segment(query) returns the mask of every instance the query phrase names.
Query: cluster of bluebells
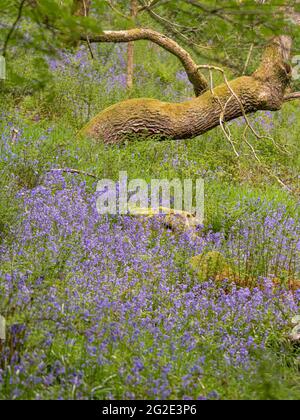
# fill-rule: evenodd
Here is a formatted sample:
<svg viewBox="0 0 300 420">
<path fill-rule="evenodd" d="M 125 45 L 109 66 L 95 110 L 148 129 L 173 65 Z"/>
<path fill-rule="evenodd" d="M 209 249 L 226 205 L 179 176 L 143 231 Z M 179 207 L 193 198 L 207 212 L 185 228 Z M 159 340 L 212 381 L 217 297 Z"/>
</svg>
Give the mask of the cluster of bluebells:
<svg viewBox="0 0 300 420">
<path fill-rule="evenodd" d="M 49 59 L 49 67 L 55 80 L 58 91 L 56 97 L 56 105 L 63 109 L 67 109 L 74 124 L 80 126 L 86 122 L 102 108 L 105 107 L 105 103 L 107 95 L 112 95 L 114 90 L 118 99 L 122 97 L 120 92 L 124 91 L 126 86 L 126 77 L 124 56 L 126 52 L 126 45 L 117 45 L 113 54 L 108 53 L 99 56 L 95 50 L 96 46 L 93 46 L 94 52 L 97 56 L 97 60 L 92 60 L 89 51 L 83 47 L 78 50 L 76 54 L 68 52 L 59 52 L 57 57 Z M 112 60 L 112 54 L 114 59 Z"/>
<path fill-rule="evenodd" d="M 255 115 L 247 117 L 255 129 L 271 135 L 275 127 L 275 114 L 270 111 L 260 111 L 262 112 L 257 112 Z M 245 125 L 245 121 L 243 117 L 240 117 L 232 122 L 232 124 L 236 124 L 238 126 L 243 126 Z"/>
<path fill-rule="evenodd" d="M 147 219 L 129 216 L 99 216 L 96 209 L 96 194 L 89 193 L 84 182 L 73 176 L 67 179 L 62 174 L 50 172 L 36 188 L 20 190 L 18 198 L 23 210 L 18 223 L 14 226 L 14 241 L 1 243 L 0 296 L 1 313 L 7 318 L 7 341 L 2 345 L 0 363 L 0 394 L 7 398 L 75 398 L 80 399 L 103 398 L 217 398 L 223 387 L 211 388 L 209 378 L 213 371 L 216 384 L 221 384 L 224 372 L 240 368 L 239 381 L 248 371 L 257 369 L 256 353 L 267 351 L 271 336 L 288 332 L 290 317 L 299 310 L 300 295 L 275 287 L 267 275 L 258 278 L 255 288 L 240 288 L 225 281 L 223 285 L 217 285 L 212 278 L 202 283 L 188 265 L 190 257 L 211 250 L 230 252 L 242 263 L 256 247 L 270 246 L 267 256 L 270 269 L 285 270 L 292 251 L 295 264 L 299 256 L 299 225 L 283 215 L 284 210 L 280 209 L 262 218 L 244 215 L 226 236 L 221 232 L 192 235 L 188 232 L 175 234 L 165 229 L 159 217 Z M 262 236 L 251 234 L 254 222 Z"/>
<path fill-rule="evenodd" d="M 95 67 L 93 61 L 87 48 L 81 47 L 75 54 L 67 52 L 59 52 L 59 56 L 54 58 L 49 59 L 49 66 L 53 74 L 58 73 L 64 77 L 72 77 L 76 79 L 78 83 L 85 82 L 89 80 L 102 87 L 101 84 L 105 81 L 108 93 L 117 86 L 125 88 L 126 86 L 126 64 L 125 59 L 126 49 L 126 45 L 117 45 L 114 49 L 113 59 L 114 64 L 111 67 L 111 54 L 109 53 L 97 57 L 97 63 Z M 105 69 L 105 73 L 98 72 L 101 67 Z M 94 53 L 98 54 L 95 49 Z"/>
<path fill-rule="evenodd" d="M 273 203 L 268 204 L 263 210 L 261 206 L 262 204 L 260 199 L 253 201 L 255 210 L 236 220 L 229 233 L 226 243 L 227 254 L 239 265 L 240 271 L 250 275 L 261 275 L 297 279 L 300 275 L 300 229 L 299 218 L 290 216 L 287 208 L 283 205 L 275 207 Z M 238 203 L 236 209 L 241 205 Z"/>
</svg>

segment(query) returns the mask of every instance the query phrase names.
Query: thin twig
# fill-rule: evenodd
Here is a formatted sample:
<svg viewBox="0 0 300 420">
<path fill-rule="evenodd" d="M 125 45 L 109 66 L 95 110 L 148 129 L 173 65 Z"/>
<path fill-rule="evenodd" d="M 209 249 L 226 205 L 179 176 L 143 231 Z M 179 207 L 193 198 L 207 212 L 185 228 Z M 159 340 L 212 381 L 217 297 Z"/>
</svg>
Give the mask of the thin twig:
<svg viewBox="0 0 300 420">
<path fill-rule="evenodd" d="M 227 100 L 224 107 L 222 104 L 220 98 L 217 98 L 222 110 L 220 117 L 220 123 L 224 133 L 225 133 L 226 137 L 230 142 L 237 157 L 240 157 L 234 146 L 234 144 L 231 138 L 230 131 L 226 133 L 226 132 L 222 126 L 221 121 L 223 121 L 225 116 L 225 111 L 228 104 L 233 97 L 235 98 L 239 105 L 246 125 L 243 135 L 243 139 L 252 152 L 253 155 L 258 162 L 265 171 L 275 179 L 276 179 L 279 184 L 290 192 L 292 191 L 275 173 L 264 164 L 258 156 L 252 144 L 246 139 L 245 134 L 248 128 L 250 129 L 257 139 L 264 139 L 262 138 L 270 139 L 276 144 L 273 138 L 266 136 L 262 136 L 258 134 L 251 124 L 248 118 L 244 107 L 239 97 L 233 90 L 228 81 L 225 73 L 223 69 L 219 67 L 208 65 L 200 65 L 199 68 L 207 68 L 210 72 L 213 70 L 219 71 L 223 76 L 226 85 L 231 94 L 231 95 Z M 211 89 L 213 95 L 215 96 L 213 90 Z M 212 78 L 210 75 L 210 81 Z"/>
<path fill-rule="evenodd" d="M 253 42 L 250 46 L 250 47 L 246 60 L 243 70 L 242 75 L 244 75 L 248 66 L 251 56 L 253 49 L 254 45 Z"/>
<path fill-rule="evenodd" d="M 293 92 L 288 94 L 287 93 L 284 97 L 284 101 L 286 101 L 284 102 L 296 99 L 300 99 L 300 92 Z"/>
<path fill-rule="evenodd" d="M 179 30 L 178 31 L 177 27 L 184 29 L 188 29 L 185 27 L 176 23 L 172 22 L 156 13 L 151 9 L 146 8 L 147 11 L 150 16 L 160 23 L 165 25 L 166 28 L 171 29 L 174 35 L 176 35 L 185 41 L 188 45 L 192 45 L 198 48 L 211 50 L 210 49 L 212 48 L 210 46 L 206 46 L 198 44 L 192 41 L 192 40 Z M 187 28 L 190 30 L 193 28 Z"/>
<path fill-rule="evenodd" d="M 123 18 L 127 20 L 131 20 L 130 16 L 129 16 L 125 14 L 124 14 L 114 6 L 111 0 L 106 0 L 106 2 L 113 11 Z"/>
<path fill-rule="evenodd" d="M 88 46 L 88 47 L 92 60 L 94 60 L 94 55 L 92 50 L 90 41 L 88 36 L 88 34 L 86 38 Z M 84 10 L 84 16 L 87 17 L 87 9 L 85 0 L 83 0 Z"/>
<path fill-rule="evenodd" d="M 48 172 L 60 172 L 71 173 L 80 174 L 91 177 L 95 179 L 100 179 L 97 176 L 91 173 L 84 171 L 71 168 L 53 168 Z"/>
<path fill-rule="evenodd" d="M 292 190 L 271 170 L 264 164 L 258 156 L 252 144 L 247 140 L 245 135 L 248 128 L 247 124 L 243 133 L 243 138 L 245 142 L 252 152 L 254 156 L 257 161 L 263 168 L 267 173 L 276 179 L 279 184 L 290 192 L 292 192 Z"/>
<path fill-rule="evenodd" d="M 27 0 L 22 0 L 19 6 L 18 13 L 18 14 L 15 21 L 10 29 L 10 30 L 5 39 L 2 51 L 2 54 L 5 58 L 9 41 L 15 30 L 22 16 L 22 14 L 23 8 Z"/>
<path fill-rule="evenodd" d="M 138 9 L 138 13 L 143 11 L 146 10 L 152 9 L 157 4 L 162 0 L 154 0 L 152 1 L 148 3 L 150 4 L 146 4 L 142 6 Z"/>
<path fill-rule="evenodd" d="M 213 97 L 217 100 L 220 107 L 221 111 L 219 119 L 220 126 L 226 138 L 229 142 L 231 145 L 236 156 L 239 157 L 239 153 L 237 151 L 235 147 L 234 141 L 232 139 L 231 133 L 229 128 L 226 125 L 225 119 L 224 121 L 226 107 L 228 102 L 231 100 L 232 96 L 228 99 L 224 107 L 220 99 L 215 93 L 213 88 L 213 84 L 212 67 L 214 66 L 201 65 L 203 66 L 199 66 L 199 68 L 205 68 L 209 70 L 210 82 L 210 90 Z"/>
</svg>

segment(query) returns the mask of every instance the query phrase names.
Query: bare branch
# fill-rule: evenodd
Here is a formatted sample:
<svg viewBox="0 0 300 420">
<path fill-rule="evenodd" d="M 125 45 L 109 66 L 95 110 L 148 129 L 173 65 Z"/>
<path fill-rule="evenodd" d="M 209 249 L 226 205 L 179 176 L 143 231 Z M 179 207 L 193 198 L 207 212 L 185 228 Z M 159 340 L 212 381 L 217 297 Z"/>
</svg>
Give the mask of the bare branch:
<svg viewBox="0 0 300 420">
<path fill-rule="evenodd" d="M 251 56 L 253 49 L 254 45 L 253 42 L 250 46 L 249 51 L 247 55 L 246 61 L 244 66 L 242 74 L 244 75 L 246 72 L 246 70 L 248 66 Z"/>
<path fill-rule="evenodd" d="M 224 71 L 218 67 L 206 65 L 201 65 L 197 67 L 200 68 L 207 69 L 209 70 L 210 82 L 210 90 L 213 97 L 216 98 L 221 110 L 219 120 L 220 126 L 226 138 L 229 142 L 231 145 L 236 157 L 239 157 L 239 153 L 237 151 L 235 146 L 235 142 L 232 139 L 231 133 L 230 131 L 225 124 L 226 124 L 224 118 L 227 105 L 231 100 L 233 96 L 233 95 L 229 96 L 224 107 L 218 95 L 215 94 L 213 86 L 213 77 L 212 70 L 216 70 L 221 72 L 226 80 L 226 77 Z"/>
<path fill-rule="evenodd" d="M 206 6 L 198 2 L 196 1 L 198 0 L 183 0 L 187 3 L 198 8 L 199 9 L 204 13 L 213 15 L 219 18 L 232 24 L 235 24 L 235 22 L 230 18 L 228 16 L 221 13 L 218 13 L 223 9 L 219 9 L 215 8 L 214 9 L 206 7 Z"/>
<path fill-rule="evenodd" d="M 20 4 L 18 9 L 18 13 L 16 19 L 13 24 L 5 39 L 2 51 L 2 55 L 5 57 L 6 55 L 8 44 L 10 40 L 10 39 L 14 32 L 22 16 L 23 9 L 25 4 L 27 0 L 22 0 Z"/>
<path fill-rule="evenodd" d="M 208 69 L 210 73 L 211 89 L 212 95 L 216 97 L 221 108 L 220 119 L 220 124 L 221 128 L 227 139 L 230 143 L 234 151 L 235 155 L 239 158 L 240 156 L 235 147 L 235 143 L 232 139 L 230 131 L 225 129 L 224 118 L 227 106 L 234 97 L 238 103 L 241 110 L 243 118 L 246 124 L 244 132 L 242 137 L 244 142 L 250 149 L 254 157 L 261 167 L 266 172 L 272 177 L 283 187 L 290 192 L 292 191 L 267 165 L 262 162 L 252 144 L 247 140 L 246 136 L 246 132 L 249 128 L 254 135 L 258 140 L 265 139 L 271 139 L 274 145 L 281 150 L 274 140 L 274 139 L 268 136 L 259 135 L 251 124 L 249 120 L 244 107 L 241 100 L 230 85 L 223 69 L 219 67 L 207 65 L 202 65 L 198 68 L 204 68 Z M 222 74 L 226 85 L 231 94 L 228 98 L 224 106 L 223 106 L 221 101 L 219 97 L 215 95 L 212 86 L 212 70 L 216 70 Z M 282 41 L 282 47 L 285 48 L 286 46 L 284 38 Z M 282 53 L 284 55 L 287 53 L 283 50 Z"/>
<path fill-rule="evenodd" d="M 157 4 L 161 2 L 161 0 L 153 0 L 151 1 L 147 4 L 143 5 L 138 9 L 138 13 L 139 13 L 145 10 L 149 10 L 156 6 Z"/>
<path fill-rule="evenodd" d="M 123 18 L 127 20 L 130 20 L 131 19 L 130 16 L 127 15 L 122 13 L 120 10 L 115 7 L 111 0 L 106 0 L 106 2 L 113 11 L 117 14 Z"/>
<path fill-rule="evenodd" d="M 91 0 L 82 0 L 83 4 L 83 8 L 84 16 L 87 17 L 89 13 L 90 3 L 91 5 Z M 94 59 L 94 55 L 91 46 L 90 41 L 88 35 L 87 37 L 87 41 L 88 47 L 92 60 Z"/>
<path fill-rule="evenodd" d="M 91 173 L 80 170 L 69 168 L 53 168 L 48 172 L 62 172 L 69 173 L 80 174 L 91 177 L 95 179 L 97 179 L 99 178 L 95 175 Z"/>
<path fill-rule="evenodd" d="M 195 47 L 200 48 L 200 45 L 194 42 L 178 29 L 176 28 L 179 28 L 183 30 L 187 30 L 192 31 L 196 29 L 197 28 L 189 28 L 185 26 L 172 22 L 171 22 L 167 19 L 159 15 L 152 10 L 147 10 L 150 16 L 160 23 L 164 24 L 168 29 L 172 28 L 172 33 L 173 33 L 178 36 L 182 39 L 188 44 L 190 45 L 194 45 Z M 201 49 L 211 49 L 211 47 L 201 45 Z"/>
<path fill-rule="evenodd" d="M 284 97 L 284 100 L 285 102 L 290 101 L 296 99 L 300 99 L 300 92 L 293 92 L 288 94 L 287 93 Z"/>
</svg>

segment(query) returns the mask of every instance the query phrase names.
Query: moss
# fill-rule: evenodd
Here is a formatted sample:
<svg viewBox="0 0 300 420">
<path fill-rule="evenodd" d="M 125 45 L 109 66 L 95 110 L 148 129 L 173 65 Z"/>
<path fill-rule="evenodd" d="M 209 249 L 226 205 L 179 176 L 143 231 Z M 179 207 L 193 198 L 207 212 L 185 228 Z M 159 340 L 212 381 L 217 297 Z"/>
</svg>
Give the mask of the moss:
<svg viewBox="0 0 300 420">
<path fill-rule="evenodd" d="M 246 112 L 252 112 L 265 109 L 276 110 L 280 108 L 285 85 L 281 80 L 281 76 L 273 79 L 273 85 L 262 80 L 258 77 L 243 76 L 230 82 L 230 90 L 227 84 L 222 84 L 214 88 L 213 94 L 209 91 L 191 100 L 180 103 L 170 103 L 148 98 L 131 99 L 117 103 L 104 110 L 93 118 L 78 134 L 90 136 L 98 140 L 103 138 L 105 142 L 111 143 L 123 141 L 126 135 L 132 133 L 148 137 L 145 133 L 148 129 L 151 135 L 160 135 L 164 138 L 172 138 L 176 139 L 189 138 L 202 134 L 219 124 L 220 102 L 223 107 L 227 103 L 225 119 L 229 120 L 243 115 L 239 106 L 238 108 L 234 97 L 228 102 L 232 95 L 232 91 L 239 97 L 243 104 Z"/>
<path fill-rule="evenodd" d="M 211 105 L 213 97 L 209 90 L 202 95 L 191 100 L 180 103 L 170 103 L 148 98 L 143 98 L 131 99 L 120 102 L 109 107 L 104 110 L 97 115 L 86 125 L 79 131 L 78 135 L 86 134 L 95 129 L 95 127 L 101 125 L 102 123 L 111 121 L 113 123 L 114 119 L 120 120 L 121 116 L 124 121 L 129 120 L 134 115 L 145 115 L 153 113 L 175 121 L 179 120 L 184 114 L 190 110 L 195 110 L 200 105 L 202 110 L 207 106 Z M 241 89 L 252 90 L 254 94 L 259 88 L 257 81 L 250 77 L 245 76 L 230 82 L 233 90 L 239 93 Z M 231 93 L 225 83 L 216 87 L 214 90 L 215 95 L 222 99 L 222 98 L 226 99 Z"/>
<path fill-rule="evenodd" d="M 197 274 L 200 280 L 204 281 L 211 278 L 215 280 L 223 280 L 228 279 L 233 280 L 235 276 L 234 275 L 234 268 L 232 264 L 219 252 L 215 251 L 211 251 L 195 256 L 190 259 L 190 264 Z"/>
</svg>

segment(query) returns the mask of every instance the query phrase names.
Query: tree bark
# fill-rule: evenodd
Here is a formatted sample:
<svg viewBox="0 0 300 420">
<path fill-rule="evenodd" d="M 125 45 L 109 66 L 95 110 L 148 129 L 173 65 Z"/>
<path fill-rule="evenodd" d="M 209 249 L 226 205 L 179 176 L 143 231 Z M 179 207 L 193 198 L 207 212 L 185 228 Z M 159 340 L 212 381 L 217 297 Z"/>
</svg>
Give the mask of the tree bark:
<svg viewBox="0 0 300 420">
<path fill-rule="evenodd" d="M 126 85 L 128 90 L 131 90 L 133 86 L 134 68 L 134 42 L 132 41 L 128 43 L 127 50 L 127 74 Z M 132 20 L 136 18 L 138 6 L 136 0 L 131 0 L 131 8 L 130 12 Z"/>
<path fill-rule="evenodd" d="M 81 39 L 85 41 L 89 40 L 91 42 L 129 42 L 141 40 L 148 40 L 159 45 L 177 57 L 181 62 L 194 89 L 196 96 L 198 96 L 204 92 L 209 87 L 205 78 L 199 71 L 197 65 L 194 61 L 189 53 L 173 40 L 162 34 L 153 30 L 144 28 L 135 28 L 135 29 L 115 31 L 104 31 L 100 35 L 94 36 L 82 36 Z"/>
<path fill-rule="evenodd" d="M 220 124 L 220 115 L 223 114 L 223 121 L 229 121 L 242 115 L 260 110 L 279 110 L 285 99 L 285 91 L 289 84 L 291 77 L 291 68 L 286 61 L 289 57 L 291 46 L 291 38 L 284 36 L 273 38 L 264 52 L 260 66 L 251 76 L 242 76 L 226 84 L 220 85 L 189 101 L 181 103 L 167 103 L 152 99 L 131 99 L 116 104 L 106 109 L 95 117 L 80 133 L 96 140 L 108 143 L 118 143 L 135 134 L 146 138 L 157 134 L 161 139 L 180 139 L 191 138 L 204 133 Z"/>
</svg>

